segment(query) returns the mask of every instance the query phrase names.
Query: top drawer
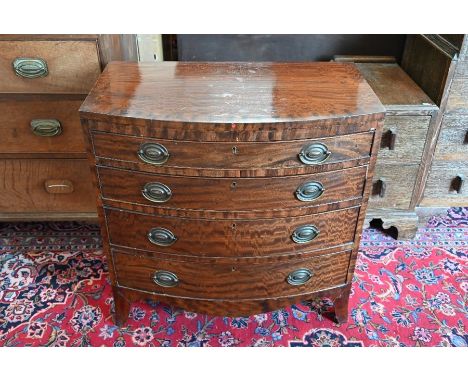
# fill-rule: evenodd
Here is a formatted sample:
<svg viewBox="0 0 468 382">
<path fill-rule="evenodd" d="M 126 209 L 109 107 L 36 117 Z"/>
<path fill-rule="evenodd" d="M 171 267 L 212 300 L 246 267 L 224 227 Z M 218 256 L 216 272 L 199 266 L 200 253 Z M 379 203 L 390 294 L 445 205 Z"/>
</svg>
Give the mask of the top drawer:
<svg viewBox="0 0 468 382">
<path fill-rule="evenodd" d="M 98 164 L 107 166 L 164 174 L 196 176 L 243 177 L 295 175 L 334 170 L 365 164 L 369 161 L 373 136 L 373 132 L 362 133 L 316 139 L 270 142 L 214 142 L 180 141 L 110 134 L 94 131 L 92 135 L 93 145 Z"/>
<path fill-rule="evenodd" d="M 96 41 L 0 41 L 0 71 L 2 78 L 0 82 L 0 93 L 46 93 L 87 94 L 100 74 L 100 66 Z"/>
</svg>

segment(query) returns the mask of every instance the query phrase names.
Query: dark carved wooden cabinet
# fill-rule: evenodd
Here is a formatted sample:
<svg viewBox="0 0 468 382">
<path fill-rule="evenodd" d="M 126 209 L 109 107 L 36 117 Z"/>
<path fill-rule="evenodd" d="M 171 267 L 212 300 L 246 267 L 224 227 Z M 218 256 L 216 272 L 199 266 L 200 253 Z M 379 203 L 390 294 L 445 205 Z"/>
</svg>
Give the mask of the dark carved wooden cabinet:
<svg viewBox="0 0 468 382">
<path fill-rule="evenodd" d="M 158 64 L 110 63 L 79 110 L 87 138 L 89 159 L 95 178 L 104 245 L 114 290 L 117 324 L 125 322 L 131 302 L 140 298 L 151 297 L 193 311 L 235 316 L 270 311 L 295 302 L 326 295 L 334 300 L 337 321 L 347 319 L 347 302 L 371 185 L 384 117 L 384 108 L 357 69 L 352 64 L 332 63 L 214 63 L 166 62 Z"/>
</svg>

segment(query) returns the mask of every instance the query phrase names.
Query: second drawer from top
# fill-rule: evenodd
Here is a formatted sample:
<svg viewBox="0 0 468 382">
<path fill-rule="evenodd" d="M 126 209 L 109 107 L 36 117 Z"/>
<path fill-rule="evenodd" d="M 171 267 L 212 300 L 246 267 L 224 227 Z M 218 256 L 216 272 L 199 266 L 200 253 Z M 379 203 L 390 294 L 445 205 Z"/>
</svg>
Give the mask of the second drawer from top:
<svg viewBox="0 0 468 382">
<path fill-rule="evenodd" d="M 296 176 L 265 178 L 225 178 L 187 177 L 151 174 L 104 167 L 98 167 L 102 198 L 106 205 L 115 201 L 142 205 L 165 209 L 184 209 L 201 211 L 205 210 L 214 211 L 225 211 L 229 212 L 278 210 L 316 206 L 354 200 L 354 205 L 359 204 L 362 197 L 366 175 L 367 165 L 349 169 Z M 131 205 L 125 208 L 134 209 Z"/>
</svg>

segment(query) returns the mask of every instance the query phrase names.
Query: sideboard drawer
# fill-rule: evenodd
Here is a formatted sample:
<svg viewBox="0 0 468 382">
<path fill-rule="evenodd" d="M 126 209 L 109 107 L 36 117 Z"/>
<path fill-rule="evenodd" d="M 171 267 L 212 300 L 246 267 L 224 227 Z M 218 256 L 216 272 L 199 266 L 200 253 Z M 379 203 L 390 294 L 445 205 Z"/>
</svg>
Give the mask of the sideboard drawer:
<svg viewBox="0 0 468 382">
<path fill-rule="evenodd" d="M 198 176 L 202 173 L 219 174 L 214 176 L 276 176 L 279 171 L 292 170 L 293 174 L 307 173 L 337 169 L 354 166 L 360 163 L 367 163 L 370 157 L 371 144 L 373 137 L 373 132 L 355 134 L 318 139 L 277 142 L 207 142 L 154 139 L 111 134 L 94 131 L 92 135 L 93 146 L 98 163 L 110 166 L 151 172 Z M 160 153 L 158 158 L 155 153 Z"/>
<path fill-rule="evenodd" d="M 190 261 L 164 260 L 156 257 L 131 255 L 118 251 L 111 251 L 118 285 L 122 286 L 161 294 L 188 298 L 217 299 L 249 299 L 283 297 L 308 293 L 340 285 L 345 283 L 349 262 L 350 252 L 341 252 L 328 255 L 317 256 L 303 260 L 283 262 L 275 262 L 267 264 L 253 264 L 247 263 L 241 259 L 230 264 L 216 264 L 200 261 Z"/>
<path fill-rule="evenodd" d="M 276 210 L 314 206 L 355 199 L 358 205 L 362 197 L 367 166 L 363 166 L 344 170 L 297 176 L 266 178 L 217 178 L 172 176 L 151 174 L 108 168 L 98 167 L 101 190 L 104 203 L 108 200 L 113 200 L 145 205 L 160 208 L 171 208 L 195 210 L 230 211 L 253 211 Z"/>
<path fill-rule="evenodd" d="M 379 160 L 394 161 L 400 161 L 420 163 L 427 133 L 432 116 L 386 116 L 382 133 L 381 146 L 378 155 Z"/>
<path fill-rule="evenodd" d="M 459 206 L 463 207 L 468 205 L 468 164 L 466 161 L 458 162 L 442 162 L 434 161 L 431 168 L 427 181 L 421 206 Z"/>
<path fill-rule="evenodd" d="M 434 156 L 434 161 L 459 161 L 463 160 L 468 161 L 468 115 L 460 115 L 446 115 L 444 117 Z"/>
<path fill-rule="evenodd" d="M 87 94 L 100 74 L 100 66 L 96 41 L 0 41 L 0 70 L 2 77 L 0 84 L 0 92 L 7 93 L 64 93 Z"/>
<path fill-rule="evenodd" d="M 354 239 L 359 206 L 347 209 L 292 218 L 245 220 L 172 218 L 174 217 L 148 215 L 106 208 L 105 210 L 110 242 L 115 245 L 126 247 L 172 254 L 217 257 L 250 257 L 287 254 L 292 252 L 302 253 L 351 243 Z"/>
<path fill-rule="evenodd" d="M 384 208 L 407 209 L 409 208 L 413 192 L 415 181 L 419 166 L 417 165 L 407 165 L 387 164 L 377 163 L 375 170 L 372 189 L 369 201 L 370 208 Z"/>
<path fill-rule="evenodd" d="M 31 154 L 74 153 L 85 153 L 84 139 L 79 117 L 78 110 L 82 100 L 74 98 L 70 99 L 64 98 L 60 99 L 54 98 L 52 99 L 36 99 L 0 100 L 0 150 L 2 154 L 24 153 Z"/>
<path fill-rule="evenodd" d="M 92 184 L 89 166 L 86 160 L 64 159 L 0 159 L 0 196 L 0 209 L 2 213 L 10 212 L 25 211 L 29 213 L 40 212 L 96 212 L 95 193 Z"/>
</svg>

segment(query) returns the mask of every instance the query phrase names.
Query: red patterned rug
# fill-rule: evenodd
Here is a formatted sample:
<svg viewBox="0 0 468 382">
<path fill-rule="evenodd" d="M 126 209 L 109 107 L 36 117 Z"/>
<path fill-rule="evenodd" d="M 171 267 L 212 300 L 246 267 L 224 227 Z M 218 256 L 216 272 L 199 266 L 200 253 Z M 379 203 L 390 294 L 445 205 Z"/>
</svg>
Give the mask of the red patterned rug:
<svg viewBox="0 0 468 382">
<path fill-rule="evenodd" d="M 432 218 L 424 229 L 419 230 L 415 240 L 408 242 L 396 241 L 372 229 L 365 230 L 353 284 L 348 323 L 337 325 L 323 316 L 332 308 L 329 300 L 308 302 L 270 313 L 238 318 L 215 317 L 188 312 L 153 302 L 133 304 L 127 326 L 120 328 L 114 326 L 111 317 L 113 306 L 106 265 L 101 255 L 99 230 L 96 226 L 74 223 L 28 223 L 0 225 L 0 345 L 5 346 L 289 346 L 293 347 L 316 346 L 468 346 L 468 314 L 467 307 L 468 285 L 468 208 L 453 208 L 445 216 Z"/>
</svg>

